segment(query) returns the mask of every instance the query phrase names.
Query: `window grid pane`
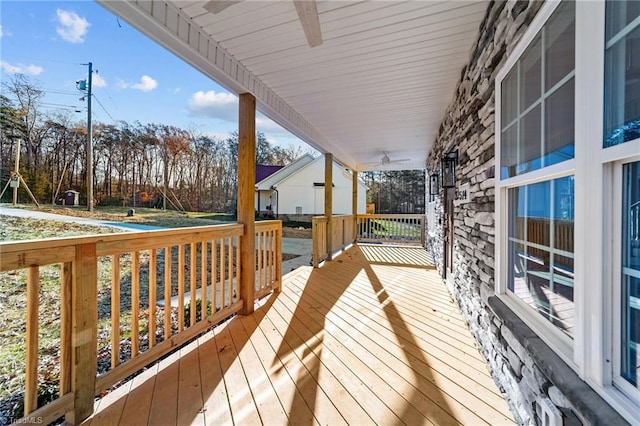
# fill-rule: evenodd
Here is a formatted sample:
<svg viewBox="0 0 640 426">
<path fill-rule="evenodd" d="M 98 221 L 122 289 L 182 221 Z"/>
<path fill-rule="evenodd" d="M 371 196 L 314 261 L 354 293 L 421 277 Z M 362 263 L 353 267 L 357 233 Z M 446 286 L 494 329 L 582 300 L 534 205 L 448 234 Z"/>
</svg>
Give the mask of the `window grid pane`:
<svg viewBox="0 0 640 426">
<path fill-rule="evenodd" d="M 605 53 L 605 131 L 603 147 L 609 147 L 640 138 L 640 25 L 616 42 L 608 46 Z"/>
<path fill-rule="evenodd" d="M 574 262 L 573 258 L 574 238 L 573 206 L 574 178 L 569 177 L 513 188 L 508 191 L 509 219 L 508 256 L 509 260 L 508 285 L 509 290 L 568 336 L 573 337 L 574 317 Z"/>
<path fill-rule="evenodd" d="M 502 179 L 513 177 L 574 158 L 574 76 L 575 60 L 573 51 L 575 32 L 575 4 L 571 2 L 563 2 L 558 8 L 501 84 L 502 127 L 501 134 L 518 123 L 519 130 L 515 144 L 512 137 L 501 141 L 501 147 L 503 151 L 500 175 Z M 516 152 L 517 164 L 512 163 Z"/>
</svg>

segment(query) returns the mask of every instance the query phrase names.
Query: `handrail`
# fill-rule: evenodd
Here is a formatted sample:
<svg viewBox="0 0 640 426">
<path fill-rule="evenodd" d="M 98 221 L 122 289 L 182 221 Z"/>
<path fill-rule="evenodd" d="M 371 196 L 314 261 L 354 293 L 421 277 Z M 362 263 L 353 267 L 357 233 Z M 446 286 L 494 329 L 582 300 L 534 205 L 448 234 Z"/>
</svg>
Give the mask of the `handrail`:
<svg viewBox="0 0 640 426">
<path fill-rule="evenodd" d="M 244 236 L 244 227 L 241 223 L 211 226 L 14 242 L 0 242 L 0 272 L 25 270 L 27 277 L 27 314 L 24 417 L 36 415 L 45 423 L 50 423 L 66 413 L 67 422 L 78 423 L 93 413 L 93 397 L 216 324 L 237 313 L 243 304 L 240 298 L 240 249 Z M 38 349 L 38 315 L 41 274 L 53 275 L 60 284 L 60 372 L 59 397 L 43 407 L 37 407 L 39 362 Z M 256 298 L 281 289 L 282 221 L 256 222 Z M 101 370 L 96 370 L 96 358 Z"/>
<path fill-rule="evenodd" d="M 425 245 L 425 231 L 426 221 L 424 215 L 416 214 L 360 214 L 356 215 L 332 215 L 331 254 L 328 249 L 327 222 L 326 216 L 317 216 L 312 218 L 312 234 L 313 242 L 312 263 L 314 267 L 318 267 L 322 261 L 329 259 L 336 253 L 344 249 L 355 242 L 383 242 Z"/>
<path fill-rule="evenodd" d="M 374 242 L 405 243 L 425 245 L 425 216 L 420 214 L 358 214 L 357 221 L 356 237 L 358 242 Z"/>
</svg>

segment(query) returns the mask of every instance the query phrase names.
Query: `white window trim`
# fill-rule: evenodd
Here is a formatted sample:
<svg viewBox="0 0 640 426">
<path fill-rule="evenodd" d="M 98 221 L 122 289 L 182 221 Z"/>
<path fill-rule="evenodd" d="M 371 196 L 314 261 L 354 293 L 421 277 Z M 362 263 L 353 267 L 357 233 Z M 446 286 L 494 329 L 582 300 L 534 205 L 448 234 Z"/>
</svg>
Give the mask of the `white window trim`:
<svg viewBox="0 0 640 426">
<path fill-rule="evenodd" d="M 576 371 L 578 367 L 574 359 L 574 341 L 552 324 L 546 320 L 520 299 L 514 296 L 508 291 L 507 275 L 508 267 L 507 261 L 508 233 L 508 221 L 501 218 L 508 218 L 507 192 L 509 188 L 553 179 L 574 174 L 575 160 L 569 160 L 526 173 L 501 180 L 501 131 L 502 127 L 501 118 L 501 83 L 514 66 L 556 9 L 561 2 L 557 1 L 550 1 L 544 4 L 519 42 L 497 75 L 495 85 L 496 90 L 495 135 L 496 173 L 497 174 L 495 199 L 496 213 L 498 218 L 496 227 L 495 270 L 496 293 L 507 306 L 511 309 L 548 345 L 569 365 Z M 576 306 L 575 299 L 578 288 L 574 286 L 574 306 Z M 574 327 L 574 339 L 578 328 Z M 574 253 L 574 259 L 578 256 Z"/>
<path fill-rule="evenodd" d="M 500 179 L 501 95 L 501 83 L 554 11 L 559 3 L 554 1 L 544 5 L 497 75 L 495 89 L 496 108 L 495 115 L 496 191 L 495 199 L 496 213 L 495 278 L 497 295 L 546 343 L 619 413 L 632 423 L 637 420 L 640 404 L 636 398 L 637 390 L 620 382 L 619 373 L 621 265 L 621 206 L 622 164 L 640 159 L 640 139 L 603 149 L 605 20 L 605 2 L 576 2 L 575 95 L 575 159 L 508 179 Z M 575 316 L 574 339 L 568 345 L 556 328 L 541 317 L 525 303 L 507 292 L 507 264 L 508 208 L 506 200 L 508 188 L 569 175 L 575 175 L 575 216 L 574 267 L 575 279 L 574 296 Z"/>
</svg>

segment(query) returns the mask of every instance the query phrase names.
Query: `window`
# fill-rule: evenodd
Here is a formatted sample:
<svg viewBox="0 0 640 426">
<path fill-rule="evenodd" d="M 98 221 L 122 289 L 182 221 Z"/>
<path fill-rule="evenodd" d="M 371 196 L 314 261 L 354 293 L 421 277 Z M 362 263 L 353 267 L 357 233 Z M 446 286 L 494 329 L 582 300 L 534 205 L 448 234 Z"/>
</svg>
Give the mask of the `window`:
<svg viewBox="0 0 640 426">
<path fill-rule="evenodd" d="M 558 328 L 569 337 L 573 336 L 574 316 L 573 290 L 574 284 L 574 255 L 573 244 L 574 224 L 573 220 L 574 212 L 573 202 L 574 194 L 573 176 L 527 185 L 509 189 L 509 223 L 508 244 L 509 268 L 508 289 Z"/>
<path fill-rule="evenodd" d="M 621 194 L 619 215 L 621 219 L 619 228 L 615 230 L 613 237 L 620 249 L 620 258 L 613 270 L 614 276 L 618 276 L 617 293 L 614 302 L 614 312 L 619 312 L 614 319 L 614 354 L 617 359 L 614 365 L 614 381 L 620 389 L 639 401 L 640 345 L 640 162 L 634 157 L 639 151 L 637 147 L 640 136 L 640 2 L 608 2 L 605 11 L 604 129 L 602 146 L 606 151 L 623 144 L 632 148 L 623 150 L 621 170 L 622 177 L 620 187 Z"/>
<path fill-rule="evenodd" d="M 636 139 L 640 137 L 640 18 L 640 2 L 609 1 L 606 6 L 605 55 L 605 130 L 603 147 L 608 147 Z"/>
<path fill-rule="evenodd" d="M 501 175 L 503 179 L 519 175 L 564 161 L 574 157 L 574 69 L 575 6 L 571 1 L 560 5 L 502 82 L 501 115 Z"/>
<path fill-rule="evenodd" d="M 636 388 L 640 388 L 639 374 L 640 370 L 640 161 L 623 165 L 622 228 L 622 249 L 621 306 L 621 345 L 620 376 Z"/>
<path fill-rule="evenodd" d="M 507 220 L 507 288 L 509 292 L 550 323 L 566 338 L 572 338 L 574 325 L 574 179 L 571 169 L 564 170 L 561 177 L 546 175 L 545 169 L 574 157 L 575 110 L 574 99 L 575 3 L 565 2 L 558 6 L 518 59 L 508 71 L 501 83 L 500 159 L 501 177 L 506 186 Z M 535 177 L 529 177 L 536 170 Z"/>
<path fill-rule="evenodd" d="M 496 293 L 532 330 L 616 410 L 633 424 L 640 409 L 640 1 L 574 2 L 545 2 L 496 77 L 496 166 L 499 170 L 495 195 L 496 221 Z"/>
</svg>

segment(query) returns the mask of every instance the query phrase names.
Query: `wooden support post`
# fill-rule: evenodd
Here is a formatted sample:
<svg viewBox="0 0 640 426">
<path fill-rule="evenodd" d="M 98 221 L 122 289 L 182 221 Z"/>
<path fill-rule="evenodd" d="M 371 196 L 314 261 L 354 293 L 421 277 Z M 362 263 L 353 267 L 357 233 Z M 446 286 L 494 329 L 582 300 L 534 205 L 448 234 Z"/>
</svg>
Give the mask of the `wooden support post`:
<svg viewBox="0 0 640 426">
<path fill-rule="evenodd" d="M 244 315 L 252 314 L 254 307 L 255 285 L 255 163 L 256 150 L 255 137 L 255 117 L 256 99 L 252 94 L 244 93 L 239 96 L 239 123 L 238 158 L 237 221 L 245 226 L 242 240 L 240 256 L 240 296 L 243 301 L 243 307 L 240 313 Z"/>
<path fill-rule="evenodd" d="M 355 243 L 357 236 L 357 227 L 358 221 L 357 217 L 358 211 L 358 172 L 354 170 L 352 172 L 352 205 L 353 225 L 352 230 L 353 228 L 353 235 L 350 236 L 352 242 Z"/>
<path fill-rule="evenodd" d="M 325 153 L 325 169 L 324 213 L 327 222 L 326 231 L 326 238 L 327 260 L 332 260 L 333 244 L 332 213 L 333 209 L 332 205 L 333 187 L 332 179 L 333 163 L 333 155 L 330 153 Z"/>
<path fill-rule="evenodd" d="M 72 424 L 79 424 L 93 413 L 97 364 L 97 266 L 96 247 L 95 243 L 76 246 L 76 254 L 73 271 L 72 288 L 72 360 L 71 383 L 74 396 L 74 410 L 66 414 L 66 421 Z"/>
</svg>

